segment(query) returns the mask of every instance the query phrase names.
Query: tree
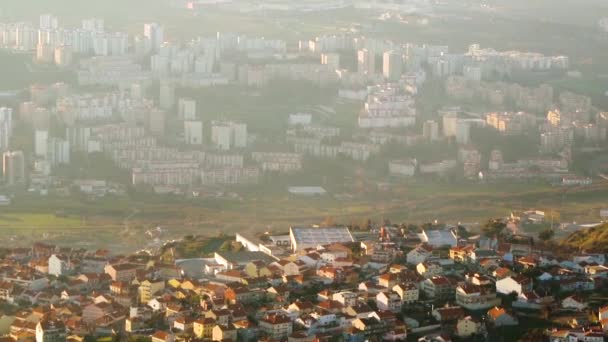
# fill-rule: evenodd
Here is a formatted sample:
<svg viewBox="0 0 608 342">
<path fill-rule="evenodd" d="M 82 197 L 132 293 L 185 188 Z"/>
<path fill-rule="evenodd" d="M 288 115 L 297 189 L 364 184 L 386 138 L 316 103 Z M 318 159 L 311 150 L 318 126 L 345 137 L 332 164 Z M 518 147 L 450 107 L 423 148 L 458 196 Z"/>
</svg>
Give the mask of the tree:
<svg viewBox="0 0 608 342">
<path fill-rule="evenodd" d="M 555 233 L 554 229 L 548 228 L 539 233 L 538 238 L 543 241 L 546 242 L 550 240 L 554 237 Z"/>
<path fill-rule="evenodd" d="M 506 225 L 502 220 L 498 219 L 490 219 L 482 228 L 482 232 L 485 236 L 490 237 L 496 237 L 502 234 L 502 233 L 506 227 Z"/>
</svg>

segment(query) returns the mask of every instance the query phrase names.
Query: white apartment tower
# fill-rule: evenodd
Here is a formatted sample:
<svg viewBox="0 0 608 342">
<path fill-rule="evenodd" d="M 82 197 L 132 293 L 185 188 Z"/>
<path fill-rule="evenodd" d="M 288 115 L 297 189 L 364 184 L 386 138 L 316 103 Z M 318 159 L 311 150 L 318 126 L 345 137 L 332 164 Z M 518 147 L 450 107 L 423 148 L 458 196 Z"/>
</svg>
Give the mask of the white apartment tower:
<svg viewBox="0 0 608 342">
<path fill-rule="evenodd" d="M 145 23 L 144 26 L 144 36 L 148 41 L 150 45 L 151 50 L 155 51 L 159 50 L 164 41 L 164 28 L 160 25 L 156 23 Z"/>
<path fill-rule="evenodd" d="M 8 151 L 3 154 L 3 176 L 5 181 L 7 185 L 25 184 L 25 160 L 24 155 L 22 151 Z"/>
<path fill-rule="evenodd" d="M 388 51 L 383 54 L 383 70 L 382 70 L 384 78 L 390 81 L 394 81 L 398 80 L 403 72 L 403 58 L 402 54 L 401 54 L 396 51 Z"/>
<path fill-rule="evenodd" d="M 242 123 L 227 121 L 214 121 L 212 124 L 212 142 L 217 149 L 224 150 L 229 150 L 232 148 L 245 148 L 247 145 L 247 141 L 248 137 L 246 124 Z"/>
<path fill-rule="evenodd" d="M 178 102 L 178 115 L 179 119 L 189 121 L 196 119 L 196 100 L 189 98 L 180 98 Z"/>
<path fill-rule="evenodd" d="M 362 49 L 358 50 L 357 57 L 358 73 L 364 74 L 371 75 L 375 73 L 375 56 L 374 52 L 368 49 Z"/>
<path fill-rule="evenodd" d="M 190 121 L 184 121 L 184 132 L 185 140 L 186 144 L 193 145 L 202 145 L 203 141 L 203 125 L 202 121 L 198 120 L 192 120 Z"/>
</svg>

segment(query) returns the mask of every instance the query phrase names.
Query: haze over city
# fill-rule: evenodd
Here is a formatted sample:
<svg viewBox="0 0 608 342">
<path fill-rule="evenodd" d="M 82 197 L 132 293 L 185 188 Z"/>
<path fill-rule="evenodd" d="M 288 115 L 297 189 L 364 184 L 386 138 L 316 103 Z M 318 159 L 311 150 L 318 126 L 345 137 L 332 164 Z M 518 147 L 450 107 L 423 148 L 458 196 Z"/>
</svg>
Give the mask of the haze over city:
<svg viewBox="0 0 608 342">
<path fill-rule="evenodd" d="M 2 0 L 0 12 L 0 339 L 8 341 L 151 341 L 506 341 L 601 342 L 608 330 L 608 223 L 608 2 L 604 0 L 110 0 Z"/>
</svg>

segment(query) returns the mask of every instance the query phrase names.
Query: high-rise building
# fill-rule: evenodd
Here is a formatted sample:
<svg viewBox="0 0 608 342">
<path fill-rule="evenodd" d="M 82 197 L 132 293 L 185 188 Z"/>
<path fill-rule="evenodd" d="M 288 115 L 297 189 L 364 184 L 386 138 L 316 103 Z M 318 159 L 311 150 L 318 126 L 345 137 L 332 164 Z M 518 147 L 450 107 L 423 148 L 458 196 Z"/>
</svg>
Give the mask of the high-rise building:
<svg viewBox="0 0 608 342">
<path fill-rule="evenodd" d="M 71 46 L 67 45 L 61 45 L 57 47 L 56 46 L 54 53 L 54 59 L 56 66 L 61 67 L 67 67 L 71 65 L 72 64 L 73 56 L 73 51 Z"/>
<path fill-rule="evenodd" d="M 185 140 L 186 144 L 193 145 L 201 145 L 203 142 L 203 125 L 202 121 L 198 120 L 192 121 L 184 121 L 184 132 Z"/>
<path fill-rule="evenodd" d="M 8 149 L 11 136 L 12 136 L 13 120 L 13 112 L 12 108 L 4 107 L 0 107 L 0 151 L 4 151 Z"/>
<path fill-rule="evenodd" d="M 27 51 L 33 50 L 36 46 L 36 41 L 35 32 L 34 28 L 30 25 L 25 23 L 18 23 L 16 30 L 16 47 L 18 50 Z"/>
<path fill-rule="evenodd" d="M 196 101 L 191 98 L 180 98 L 178 101 L 178 115 L 179 119 L 188 121 L 196 119 Z"/>
<path fill-rule="evenodd" d="M 423 123 L 423 136 L 426 140 L 431 141 L 437 141 L 439 138 L 439 126 L 437 122 L 433 120 L 429 120 Z"/>
<path fill-rule="evenodd" d="M 91 138 L 91 127 L 73 126 L 75 127 L 66 127 L 66 135 L 71 147 L 76 151 L 87 151 L 90 138 Z"/>
<path fill-rule="evenodd" d="M 160 136 L 164 135 L 166 122 L 166 111 L 154 108 L 148 112 L 147 121 L 147 128 L 152 134 Z"/>
<path fill-rule="evenodd" d="M 171 82 L 161 81 L 160 86 L 160 91 L 159 106 L 163 109 L 167 110 L 172 109 L 175 103 L 175 87 Z"/>
<path fill-rule="evenodd" d="M 229 121 L 213 121 L 211 129 L 211 140 L 215 147 L 221 150 L 229 150 L 232 148 L 246 148 L 248 136 L 247 129 L 247 124 Z"/>
<path fill-rule="evenodd" d="M 56 29 L 59 27 L 58 22 L 58 18 L 55 16 L 51 14 L 43 14 L 38 18 L 40 18 L 39 23 L 39 28 L 45 30 L 52 29 Z"/>
<path fill-rule="evenodd" d="M 383 74 L 384 78 L 390 81 L 394 81 L 398 80 L 403 72 L 403 58 L 402 54 L 396 51 L 388 51 L 383 54 Z"/>
<path fill-rule="evenodd" d="M 145 23 L 144 26 L 144 36 L 148 41 L 150 45 L 150 49 L 154 51 L 158 51 L 164 41 L 164 28 L 160 25 L 156 23 Z"/>
<path fill-rule="evenodd" d="M 25 184 L 26 180 L 25 175 L 25 160 L 24 155 L 22 151 L 8 151 L 3 154 L 3 175 L 6 185 L 12 185 Z"/>
<path fill-rule="evenodd" d="M 35 156 L 38 157 L 45 157 L 47 156 L 49 135 L 47 130 L 36 130 L 35 133 Z"/>
<path fill-rule="evenodd" d="M 47 159 L 50 165 L 53 166 L 60 164 L 68 164 L 70 161 L 70 143 L 64 139 L 56 138 L 50 138 L 48 141 L 48 146 Z"/>
<path fill-rule="evenodd" d="M 368 49 L 362 49 L 358 50 L 357 57 L 358 73 L 364 74 L 371 75 L 375 73 L 375 53 Z"/>
<path fill-rule="evenodd" d="M 470 142 L 470 129 L 471 125 L 468 121 L 462 120 L 458 120 L 457 122 L 455 139 L 458 144 L 469 144 Z"/>
<path fill-rule="evenodd" d="M 36 59 L 37 63 L 50 64 L 54 62 L 54 54 L 55 50 L 53 46 L 49 44 L 39 44 L 37 46 L 36 55 Z"/>
<path fill-rule="evenodd" d="M 323 65 L 327 65 L 333 69 L 339 69 L 340 67 L 340 55 L 337 53 L 323 53 L 321 56 L 321 64 Z"/>
<path fill-rule="evenodd" d="M 87 19 L 82 20 L 82 29 L 86 31 L 96 32 L 100 32 L 100 33 L 104 32 L 104 21 L 103 19 L 95 18 L 91 18 Z"/>
</svg>

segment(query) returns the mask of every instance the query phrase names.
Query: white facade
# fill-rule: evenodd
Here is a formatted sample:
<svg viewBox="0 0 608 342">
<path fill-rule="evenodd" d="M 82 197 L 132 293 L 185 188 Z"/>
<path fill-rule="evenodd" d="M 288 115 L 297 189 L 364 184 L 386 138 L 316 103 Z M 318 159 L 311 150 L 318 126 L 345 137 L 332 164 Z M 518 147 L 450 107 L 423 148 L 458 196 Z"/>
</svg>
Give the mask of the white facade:
<svg viewBox="0 0 608 342">
<path fill-rule="evenodd" d="M 242 123 L 227 121 L 213 121 L 211 129 L 211 139 L 214 146 L 221 150 L 229 150 L 232 148 L 243 148 L 247 147 L 247 141 L 248 137 L 246 124 Z"/>
<path fill-rule="evenodd" d="M 158 51 L 164 42 L 164 28 L 160 25 L 156 23 L 145 23 L 144 26 L 144 36 L 149 44 L 151 50 Z"/>
<path fill-rule="evenodd" d="M 416 169 L 416 164 L 417 164 L 415 160 L 394 160 L 389 162 L 389 174 L 397 176 L 405 176 L 409 177 L 414 176 Z"/>
<path fill-rule="evenodd" d="M 0 152 L 9 149 L 9 142 L 12 135 L 13 125 L 13 112 L 12 108 L 0 107 Z"/>
<path fill-rule="evenodd" d="M 395 51 L 388 51 L 383 54 L 383 74 L 384 78 L 390 81 L 394 81 L 398 80 L 403 72 L 403 56 L 399 52 Z"/>
<path fill-rule="evenodd" d="M 186 98 L 180 98 L 178 102 L 178 117 L 182 120 L 195 120 L 196 118 L 196 102 L 194 99 Z"/>
<path fill-rule="evenodd" d="M 193 145 L 201 145 L 203 142 L 203 125 L 202 121 L 184 121 L 184 126 L 185 140 L 186 144 Z"/>
<path fill-rule="evenodd" d="M 422 242 L 437 247 L 444 246 L 448 246 L 453 247 L 457 245 L 457 237 L 453 230 L 425 230 L 419 235 Z"/>
<path fill-rule="evenodd" d="M 351 234 L 349 229 L 345 227 L 324 228 L 308 227 L 291 227 L 290 230 L 291 246 L 293 251 L 299 251 L 306 248 L 316 248 L 317 246 L 335 243 L 355 242 Z"/>
<path fill-rule="evenodd" d="M 60 257 L 54 254 L 49 257 L 48 262 L 48 273 L 51 275 L 58 276 L 65 275 L 67 271 L 69 271 L 71 267 L 69 260 L 64 257 Z"/>
<path fill-rule="evenodd" d="M 48 148 L 48 131 L 44 130 L 36 130 L 35 133 L 35 155 L 38 157 L 45 157 L 47 156 Z"/>
<path fill-rule="evenodd" d="M 516 279 L 512 277 L 508 277 L 501 279 L 496 282 L 496 292 L 507 295 L 514 292 L 521 295 L 531 289 L 531 285 L 528 285 L 524 282 L 529 280 Z"/>
<path fill-rule="evenodd" d="M 357 52 L 358 71 L 360 74 L 371 75 L 375 73 L 375 53 L 367 49 L 362 49 Z"/>
</svg>

